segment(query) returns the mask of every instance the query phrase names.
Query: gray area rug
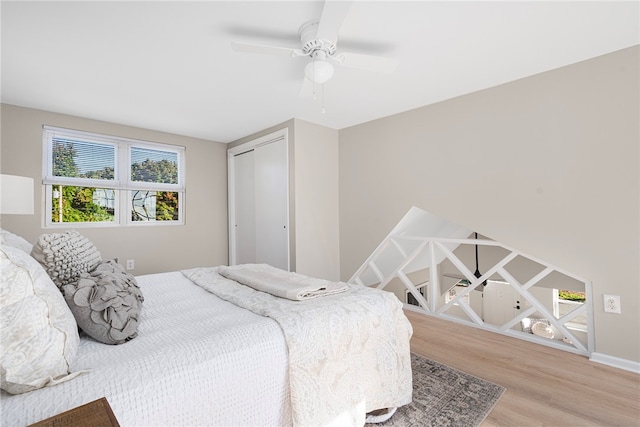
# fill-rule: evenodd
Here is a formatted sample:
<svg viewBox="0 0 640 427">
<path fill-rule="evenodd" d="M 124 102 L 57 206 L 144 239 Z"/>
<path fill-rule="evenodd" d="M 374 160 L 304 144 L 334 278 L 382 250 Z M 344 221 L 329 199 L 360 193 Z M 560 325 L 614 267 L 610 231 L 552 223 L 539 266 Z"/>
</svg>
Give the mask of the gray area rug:
<svg viewBox="0 0 640 427">
<path fill-rule="evenodd" d="M 371 427 L 385 427 L 389 426 L 398 427 L 418 426 L 422 427 L 449 426 L 469 427 L 480 426 L 502 395 L 506 389 L 503 387 L 465 373 L 412 353 L 413 387 L 413 402 L 402 407 L 386 422 L 375 424 L 365 424 Z"/>
</svg>

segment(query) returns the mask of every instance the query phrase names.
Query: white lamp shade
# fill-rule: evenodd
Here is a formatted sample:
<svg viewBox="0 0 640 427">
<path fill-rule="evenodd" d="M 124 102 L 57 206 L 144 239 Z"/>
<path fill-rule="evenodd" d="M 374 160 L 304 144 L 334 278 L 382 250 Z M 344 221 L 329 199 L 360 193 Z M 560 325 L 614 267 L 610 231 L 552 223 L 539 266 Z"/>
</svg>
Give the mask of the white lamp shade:
<svg viewBox="0 0 640 427">
<path fill-rule="evenodd" d="M 33 178 L 12 175 L 0 174 L 0 214 L 34 214 L 34 182 Z"/>
<path fill-rule="evenodd" d="M 334 67 L 328 61 L 320 59 L 314 59 L 313 61 L 308 63 L 305 67 L 305 75 L 313 82 L 319 84 L 324 84 L 333 77 L 334 71 Z"/>
</svg>

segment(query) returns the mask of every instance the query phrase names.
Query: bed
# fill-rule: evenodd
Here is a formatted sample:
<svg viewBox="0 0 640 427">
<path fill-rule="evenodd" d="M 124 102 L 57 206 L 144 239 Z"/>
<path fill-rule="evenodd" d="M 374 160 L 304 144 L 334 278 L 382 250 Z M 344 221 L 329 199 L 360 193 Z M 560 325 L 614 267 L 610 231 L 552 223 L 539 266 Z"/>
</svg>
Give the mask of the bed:
<svg viewBox="0 0 640 427">
<path fill-rule="evenodd" d="M 144 299 L 135 337 L 119 345 L 104 344 L 80 333 L 77 350 L 68 369 L 73 377 L 58 384 L 18 394 L 1 393 L 0 425 L 24 426 L 105 396 L 121 426 L 209 425 L 217 426 L 363 425 L 367 411 L 404 405 L 411 400 L 411 372 L 408 342 L 412 329 L 406 318 L 392 319 L 402 309 L 399 301 L 385 292 L 351 284 L 345 292 L 304 301 L 293 301 L 255 290 L 220 275 L 219 266 L 135 277 Z M 321 325 L 331 332 L 325 340 L 308 340 Z M 381 295 L 387 312 L 367 314 Z M 7 258 L 7 244 L 3 238 L 3 256 Z M 283 316 L 294 306 L 292 316 Z"/>
</svg>

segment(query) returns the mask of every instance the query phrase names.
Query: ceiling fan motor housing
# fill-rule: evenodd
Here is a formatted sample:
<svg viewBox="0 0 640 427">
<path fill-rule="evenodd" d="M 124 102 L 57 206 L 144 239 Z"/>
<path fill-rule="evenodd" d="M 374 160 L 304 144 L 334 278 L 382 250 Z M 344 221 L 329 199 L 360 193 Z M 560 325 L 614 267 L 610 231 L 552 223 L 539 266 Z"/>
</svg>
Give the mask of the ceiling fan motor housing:
<svg viewBox="0 0 640 427">
<path fill-rule="evenodd" d="M 334 54 L 336 50 L 336 46 L 335 43 L 324 40 L 320 40 L 316 39 L 317 40 L 312 40 L 304 44 L 302 50 L 308 55 L 313 57 L 316 52 L 320 51 L 324 52 L 328 57 Z"/>
<path fill-rule="evenodd" d="M 336 51 L 336 45 L 335 41 L 321 39 L 317 39 L 316 37 L 319 21 L 317 20 L 312 20 L 302 25 L 298 31 L 302 45 L 302 51 L 307 55 L 313 57 L 315 56 L 316 52 L 320 51 L 324 52 L 327 56 L 333 55 Z"/>
</svg>

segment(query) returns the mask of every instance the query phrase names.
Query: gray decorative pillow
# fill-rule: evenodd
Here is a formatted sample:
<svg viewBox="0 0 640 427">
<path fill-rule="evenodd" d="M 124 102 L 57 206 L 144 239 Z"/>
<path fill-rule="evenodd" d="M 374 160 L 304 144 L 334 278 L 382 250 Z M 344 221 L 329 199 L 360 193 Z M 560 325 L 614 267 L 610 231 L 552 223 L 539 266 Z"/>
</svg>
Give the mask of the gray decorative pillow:
<svg viewBox="0 0 640 427">
<path fill-rule="evenodd" d="M 89 239 L 81 235 L 75 230 L 71 230 L 63 233 L 42 234 L 38 239 L 31 252 L 31 256 L 42 264 L 47 273 L 55 284 L 60 288 L 64 285 L 77 281 L 81 274 L 93 270 L 101 261 L 101 254 Z"/>
<path fill-rule="evenodd" d="M 136 337 L 142 307 L 143 297 L 134 276 L 128 273 L 114 260 L 101 262 L 93 271 L 81 274 L 79 280 L 73 284 L 66 284 L 62 288 L 65 299 L 75 318 L 78 325 L 85 333 L 98 341 L 108 344 L 121 344 Z"/>
</svg>

